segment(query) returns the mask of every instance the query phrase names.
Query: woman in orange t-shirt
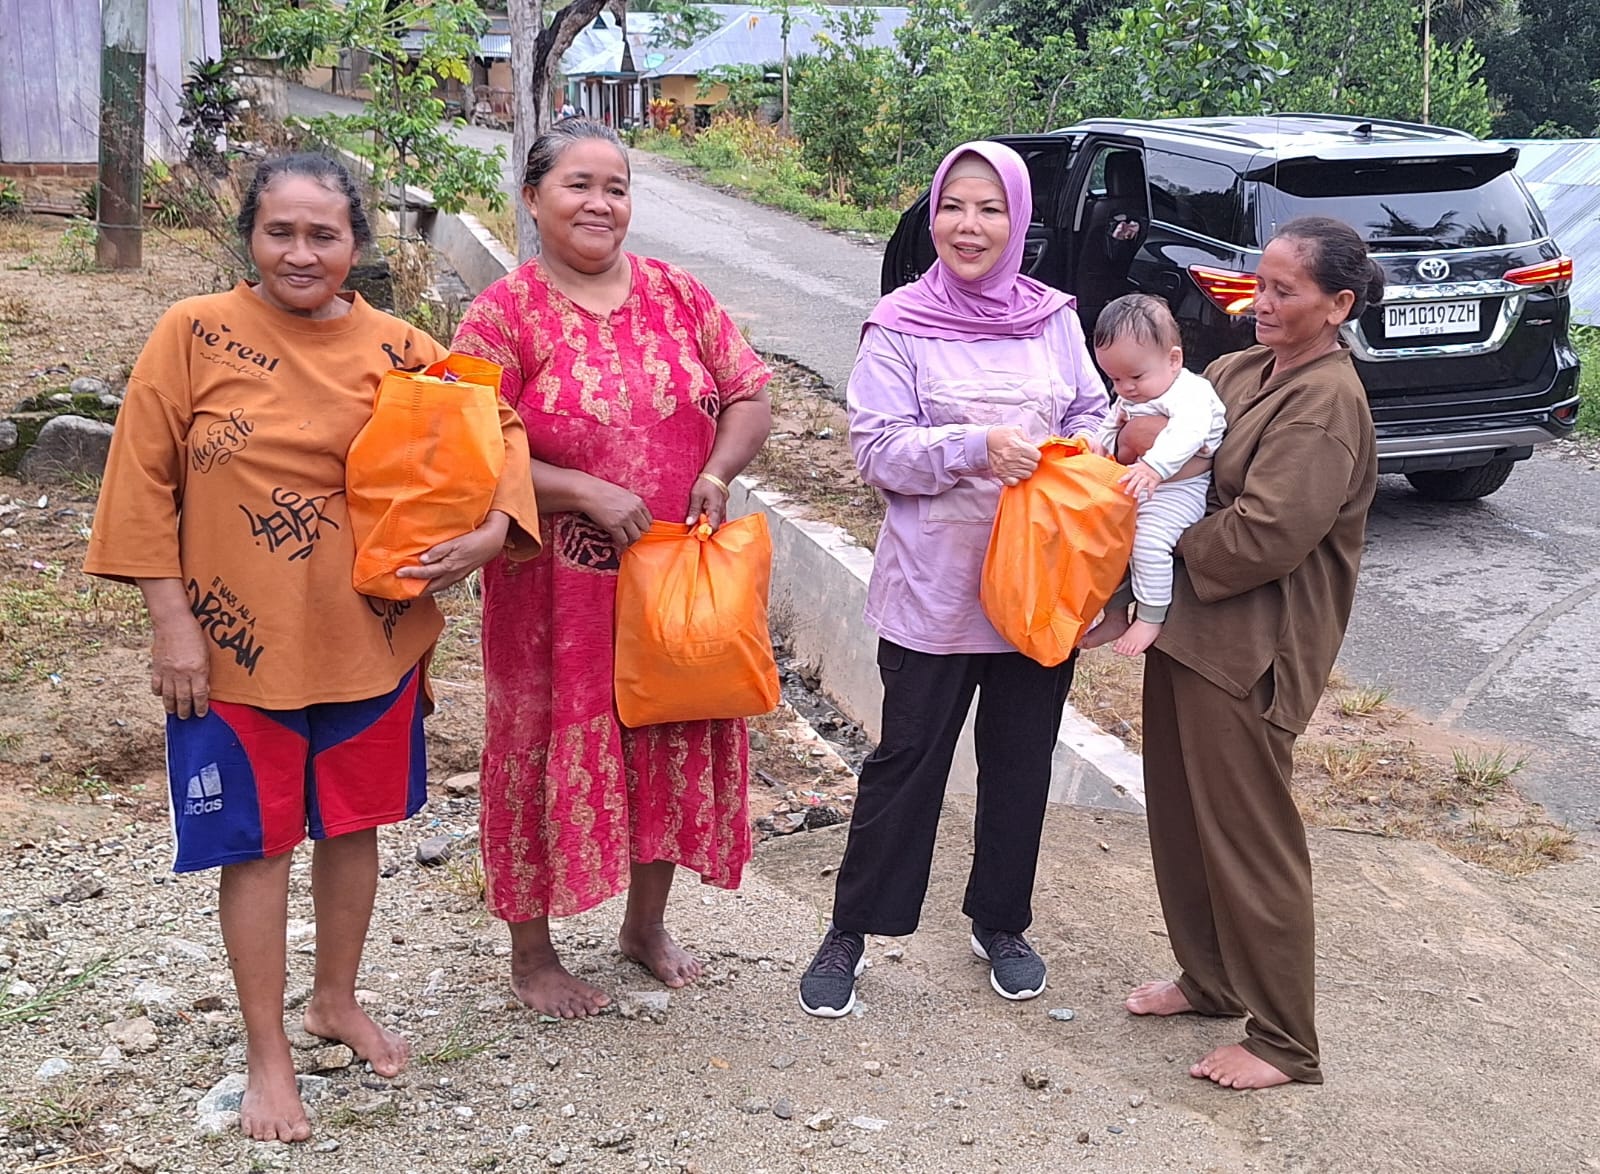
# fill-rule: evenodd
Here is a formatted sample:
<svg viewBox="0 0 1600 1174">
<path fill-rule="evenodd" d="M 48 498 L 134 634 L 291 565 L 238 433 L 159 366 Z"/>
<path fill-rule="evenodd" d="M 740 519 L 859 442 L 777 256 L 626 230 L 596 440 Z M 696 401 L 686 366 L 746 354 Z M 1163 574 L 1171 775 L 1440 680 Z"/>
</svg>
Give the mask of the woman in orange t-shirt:
<svg viewBox="0 0 1600 1174">
<path fill-rule="evenodd" d="M 325 156 L 295 155 L 262 163 L 243 203 L 238 223 L 261 281 L 176 303 L 156 326 L 130 377 L 103 484 L 85 570 L 140 586 L 154 629 L 151 685 L 168 710 L 168 761 L 178 872 L 220 866 L 220 921 L 247 1031 L 248 1082 L 240 1124 L 255 1139 L 297 1141 L 310 1135 L 282 1022 L 288 882 L 293 848 L 310 834 L 318 942 L 314 988 L 303 1017 L 308 1032 L 347 1043 L 382 1076 L 398 1075 L 408 1056 L 406 1041 L 376 1024 L 355 1001 L 355 982 L 377 886 L 377 826 L 407 819 L 427 798 L 421 719 L 426 709 L 426 660 L 444 623 L 432 597 L 503 551 L 524 559 L 536 553 L 538 526 L 525 432 L 515 412 L 501 410 L 506 466 L 485 524 L 433 549 L 400 575 L 428 580 L 420 598 L 398 603 L 359 595 L 351 585 L 355 548 L 344 497 L 346 455 L 387 370 L 425 366 L 446 353 L 431 337 L 340 289 L 371 230 L 348 172 Z"/>
</svg>

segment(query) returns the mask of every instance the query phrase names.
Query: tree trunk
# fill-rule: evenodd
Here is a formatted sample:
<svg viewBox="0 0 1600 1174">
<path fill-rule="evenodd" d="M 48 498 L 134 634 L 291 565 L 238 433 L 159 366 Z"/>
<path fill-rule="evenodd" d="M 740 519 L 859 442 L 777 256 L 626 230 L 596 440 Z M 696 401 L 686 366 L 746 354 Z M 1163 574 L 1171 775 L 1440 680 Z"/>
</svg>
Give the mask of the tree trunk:
<svg viewBox="0 0 1600 1174">
<path fill-rule="evenodd" d="M 543 27 L 543 0 L 509 0 L 512 42 L 512 62 L 514 101 L 513 162 L 520 176 L 531 143 L 552 126 L 551 85 L 561 59 L 580 31 L 608 6 L 608 0 L 574 0 L 558 11 L 548 27 Z M 517 256 L 523 261 L 538 251 L 537 229 L 519 194 L 517 214 Z"/>
<path fill-rule="evenodd" d="M 535 99 L 535 48 L 543 23 L 543 0 L 508 0 L 508 13 L 510 21 L 513 104 L 513 143 L 511 165 L 518 182 L 512 198 L 515 202 L 517 240 L 512 243 L 519 261 L 525 261 L 538 251 L 537 227 L 520 196 L 520 178 L 529 148 L 539 132 L 540 105 Z"/>
<path fill-rule="evenodd" d="M 145 67 L 148 33 L 146 0 L 113 0 L 105 6 L 101 52 L 101 91 L 98 184 L 95 195 L 98 226 L 96 261 L 101 268 L 138 269 L 142 267 L 144 136 L 145 112 Z"/>
</svg>

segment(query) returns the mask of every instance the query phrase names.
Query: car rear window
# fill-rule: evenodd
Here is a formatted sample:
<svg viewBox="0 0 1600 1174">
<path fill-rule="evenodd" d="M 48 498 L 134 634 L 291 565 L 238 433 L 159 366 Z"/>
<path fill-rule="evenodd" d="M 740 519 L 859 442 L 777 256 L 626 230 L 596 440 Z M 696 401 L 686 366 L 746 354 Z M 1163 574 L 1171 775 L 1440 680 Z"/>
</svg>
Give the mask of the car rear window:
<svg viewBox="0 0 1600 1174">
<path fill-rule="evenodd" d="M 1275 173 L 1262 174 L 1263 238 L 1270 237 L 1273 226 L 1301 216 L 1318 215 L 1334 217 L 1354 227 L 1377 253 L 1454 248 L 1488 248 L 1531 241 L 1546 235 L 1530 199 L 1499 156 L 1477 161 L 1433 160 L 1421 163 L 1321 162 L 1284 163 Z"/>
</svg>

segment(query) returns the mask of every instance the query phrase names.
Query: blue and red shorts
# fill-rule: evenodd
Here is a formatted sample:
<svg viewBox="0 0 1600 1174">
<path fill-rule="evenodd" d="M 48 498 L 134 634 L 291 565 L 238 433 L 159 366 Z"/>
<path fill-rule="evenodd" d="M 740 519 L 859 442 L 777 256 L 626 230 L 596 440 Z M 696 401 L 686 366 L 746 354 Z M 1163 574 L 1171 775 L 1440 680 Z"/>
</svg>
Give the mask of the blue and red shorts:
<svg viewBox="0 0 1600 1174">
<path fill-rule="evenodd" d="M 315 841 L 402 821 L 418 811 L 426 800 L 426 764 L 423 719 L 425 707 L 420 671 L 414 667 L 390 694 L 360 701 L 317 704 L 294 710 L 269 710 L 231 702 L 212 702 L 205 717 L 167 718 L 167 753 L 171 807 L 176 843 L 174 871 L 182 873 L 276 856 L 291 850 L 309 835 Z"/>
</svg>

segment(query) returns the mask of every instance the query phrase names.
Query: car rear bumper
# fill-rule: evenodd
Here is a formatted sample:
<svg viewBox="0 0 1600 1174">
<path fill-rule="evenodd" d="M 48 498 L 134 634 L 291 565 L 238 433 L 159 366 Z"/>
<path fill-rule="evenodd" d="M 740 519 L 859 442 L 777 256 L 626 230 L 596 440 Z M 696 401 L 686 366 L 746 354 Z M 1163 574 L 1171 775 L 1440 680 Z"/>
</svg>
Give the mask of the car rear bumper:
<svg viewBox="0 0 1600 1174">
<path fill-rule="evenodd" d="M 1378 427 L 1377 446 L 1380 473 L 1402 473 L 1478 466 L 1496 460 L 1521 460 L 1531 456 L 1535 446 L 1567 436 L 1572 430 L 1579 398 L 1574 397 L 1539 411 L 1465 421 L 1442 421 L 1420 426 Z"/>
</svg>

